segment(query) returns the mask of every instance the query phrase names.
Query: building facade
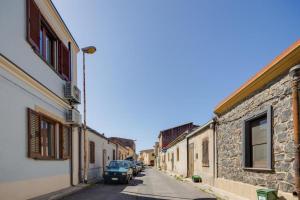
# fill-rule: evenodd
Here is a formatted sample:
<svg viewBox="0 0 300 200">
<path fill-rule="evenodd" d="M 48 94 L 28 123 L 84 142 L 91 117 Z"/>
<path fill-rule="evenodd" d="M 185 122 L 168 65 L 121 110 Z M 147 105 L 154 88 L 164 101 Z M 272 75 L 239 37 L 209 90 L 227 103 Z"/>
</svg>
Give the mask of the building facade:
<svg viewBox="0 0 300 200">
<path fill-rule="evenodd" d="M 154 162 L 155 158 L 154 149 L 148 149 L 140 151 L 140 156 L 139 160 L 143 162 L 146 165 L 150 166 L 154 166 Z"/>
<path fill-rule="evenodd" d="M 187 176 L 190 177 L 194 175 L 198 175 L 202 178 L 202 182 L 206 184 L 213 185 L 214 181 L 215 173 L 215 141 L 214 120 L 209 121 L 209 122 L 194 130 L 186 136 L 187 144 Z"/>
<path fill-rule="evenodd" d="M 182 177 L 186 177 L 187 175 L 187 141 L 186 136 L 188 132 L 187 130 L 185 133 L 184 133 L 173 141 L 166 147 L 166 153 L 165 151 L 166 158 L 166 162 L 165 160 L 166 166 L 166 170 L 171 173 L 174 174 L 178 175 Z"/>
<path fill-rule="evenodd" d="M 158 168 L 161 169 L 166 170 L 167 168 L 167 160 L 165 159 L 167 147 L 169 144 L 170 143 L 175 140 L 175 139 L 186 131 L 191 130 L 197 126 L 192 123 L 187 123 L 176 127 L 174 127 L 161 131 L 160 132 L 158 136 L 158 155 L 157 155 L 159 162 L 158 160 L 159 165 Z"/>
<path fill-rule="evenodd" d="M 218 105 L 215 110 L 217 123 L 216 127 L 217 133 L 217 175 L 216 186 L 220 188 L 250 199 L 256 199 L 256 189 L 263 187 L 279 189 L 279 195 L 283 198 L 289 199 L 293 198 L 292 194 L 299 194 L 299 181 L 297 168 L 299 170 L 299 154 L 295 154 L 295 148 L 298 142 L 295 138 L 299 136 L 298 125 L 299 99 L 297 94 L 299 86 L 299 68 L 295 69 L 289 75 L 289 70 L 296 65 L 300 63 L 300 42 L 298 41 L 281 54 L 230 96 Z"/>
<path fill-rule="evenodd" d="M 132 157 L 133 159 L 137 159 L 136 153 L 136 149 L 135 140 L 125 138 L 115 137 L 110 137 L 109 140 L 119 145 L 120 146 L 118 151 L 119 153 L 119 159 L 126 159 L 128 157 Z"/>
<path fill-rule="evenodd" d="M 108 165 L 111 160 L 116 160 L 117 154 L 117 145 L 109 141 L 104 135 L 89 127 L 87 127 L 87 153 L 88 178 L 88 182 L 96 182 L 102 180 L 104 171 L 106 166 Z M 82 156 L 82 160 L 84 163 L 83 158 L 83 151 L 84 153 L 83 144 L 83 140 L 81 140 L 82 142 L 82 150 L 81 148 Z M 83 168 L 80 170 L 83 171 Z"/>
<path fill-rule="evenodd" d="M 76 108 L 76 104 L 80 103 L 80 92 L 76 86 L 77 82 L 77 55 L 79 48 L 59 14 L 50 0 L 41 1 L 27 0 L 3 0 L 0 7 L 0 21 L 2 25 L 0 33 L 1 52 L 0 57 L 1 122 L 0 147 L 0 189 L 1 199 L 27 199 L 68 187 L 79 182 L 79 173 L 78 144 L 79 132 L 76 124 L 80 124 L 80 116 Z M 67 96 L 66 92 L 73 92 Z"/>
</svg>

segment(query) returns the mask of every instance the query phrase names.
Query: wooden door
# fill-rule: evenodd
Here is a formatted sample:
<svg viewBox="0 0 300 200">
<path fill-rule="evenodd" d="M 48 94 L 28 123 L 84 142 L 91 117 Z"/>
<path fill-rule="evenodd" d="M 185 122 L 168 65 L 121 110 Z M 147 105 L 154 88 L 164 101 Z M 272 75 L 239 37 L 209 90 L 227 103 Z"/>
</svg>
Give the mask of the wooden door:
<svg viewBox="0 0 300 200">
<path fill-rule="evenodd" d="M 102 154 L 103 160 L 103 173 L 105 169 L 107 164 L 106 162 L 107 160 L 106 150 L 104 148 L 103 152 L 103 156 Z"/>
<path fill-rule="evenodd" d="M 174 169 L 174 153 L 172 153 L 171 156 L 171 160 L 172 172 Z"/>
<path fill-rule="evenodd" d="M 194 172 L 194 144 L 192 143 L 188 145 L 188 177 L 192 177 Z"/>
</svg>

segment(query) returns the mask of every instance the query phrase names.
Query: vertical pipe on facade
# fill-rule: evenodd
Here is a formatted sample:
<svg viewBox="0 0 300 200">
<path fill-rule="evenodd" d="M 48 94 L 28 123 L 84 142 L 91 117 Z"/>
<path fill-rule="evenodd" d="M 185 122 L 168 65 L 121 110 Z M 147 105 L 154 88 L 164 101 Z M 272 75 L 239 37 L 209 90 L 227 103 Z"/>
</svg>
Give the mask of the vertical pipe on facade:
<svg viewBox="0 0 300 200">
<path fill-rule="evenodd" d="M 83 182 L 82 177 L 82 137 L 81 132 L 82 134 L 82 130 L 81 126 L 79 127 L 78 128 L 78 143 L 79 153 L 78 157 L 79 155 L 78 160 L 79 160 L 78 165 L 78 170 L 79 168 L 78 172 L 79 182 L 81 183 Z"/>
<path fill-rule="evenodd" d="M 70 140 L 71 151 L 70 152 L 70 178 L 71 186 L 74 186 L 73 177 L 73 148 L 74 150 L 73 145 L 73 125 L 71 125 L 71 129 Z"/>
<path fill-rule="evenodd" d="M 293 116 L 294 134 L 295 154 L 295 163 L 294 167 L 295 173 L 295 190 L 292 195 L 297 195 L 299 200 L 300 198 L 300 169 L 299 158 L 300 154 L 299 135 L 299 92 L 300 72 L 300 64 L 299 64 L 290 69 L 290 75 L 292 79 L 292 102 Z"/>
</svg>

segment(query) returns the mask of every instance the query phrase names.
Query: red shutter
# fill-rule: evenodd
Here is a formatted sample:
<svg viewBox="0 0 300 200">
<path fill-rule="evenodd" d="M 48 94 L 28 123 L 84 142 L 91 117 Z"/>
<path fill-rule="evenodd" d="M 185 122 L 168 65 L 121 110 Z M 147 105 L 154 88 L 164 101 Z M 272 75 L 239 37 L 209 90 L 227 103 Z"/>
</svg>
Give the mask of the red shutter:
<svg viewBox="0 0 300 200">
<path fill-rule="evenodd" d="M 37 6 L 34 1 L 35 0 L 27 0 L 27 37 L 29 42 L 36 51 L 39 51 L 40 29 L 40 12 Z"/>
<path fill-rule="evenodd" d="M 28 156 L 31 158 L 38 158 L 41 154 L 41 142 L 40 123 L 40 117 L 38 113 L 28 108 Z"/>
<path fill-rule="evenodd" d="M 61 75 L 67 80 L 70 80 L 70 59 L 69 50 L 60 40 L 59 45 L 59 55 L 58 57 L 59 61 L 59 65 L 58 70 Z"/>
</svg>

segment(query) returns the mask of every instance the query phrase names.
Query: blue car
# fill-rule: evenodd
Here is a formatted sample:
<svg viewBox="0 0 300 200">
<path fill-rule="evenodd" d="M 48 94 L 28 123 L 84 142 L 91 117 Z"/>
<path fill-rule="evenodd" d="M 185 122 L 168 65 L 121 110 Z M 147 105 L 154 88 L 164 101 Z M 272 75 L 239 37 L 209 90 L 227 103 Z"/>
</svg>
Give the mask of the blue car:
<svg viewBox="0 0 300 200">
<path fill-rule="evenodd" d="M 133 170 L 130 161 L 124 160 L 111 160 L 109 164 L 104 172 L 103 179 L 104 177 L 104 183 L 112 182 L 116 182 L 128 184 L 129 180 L 131 180 L 133 175 Z"/>
</svg>

